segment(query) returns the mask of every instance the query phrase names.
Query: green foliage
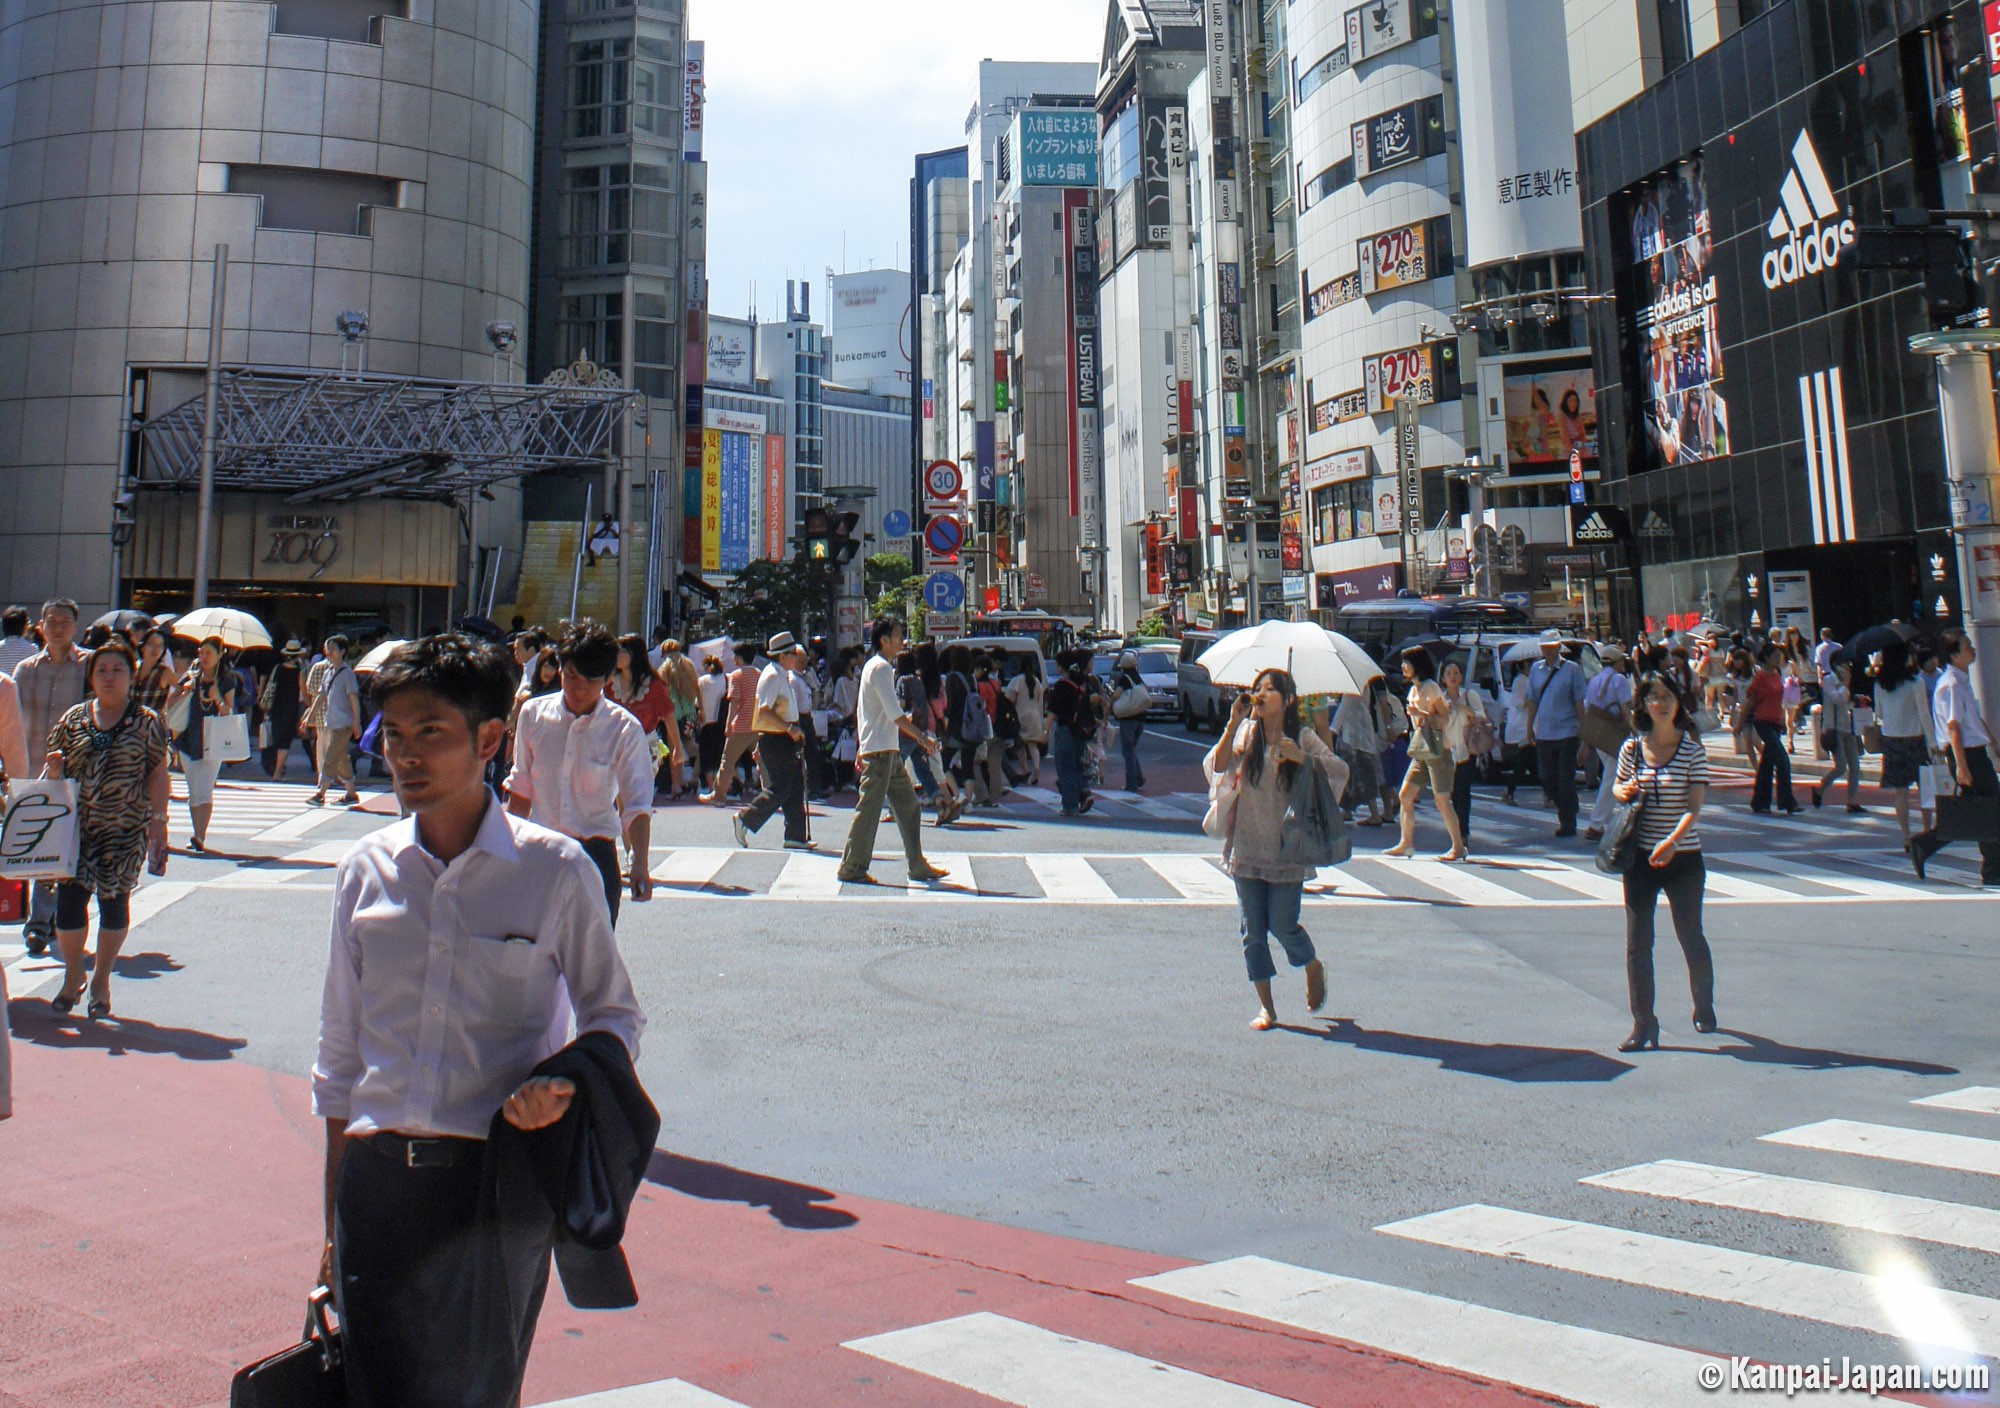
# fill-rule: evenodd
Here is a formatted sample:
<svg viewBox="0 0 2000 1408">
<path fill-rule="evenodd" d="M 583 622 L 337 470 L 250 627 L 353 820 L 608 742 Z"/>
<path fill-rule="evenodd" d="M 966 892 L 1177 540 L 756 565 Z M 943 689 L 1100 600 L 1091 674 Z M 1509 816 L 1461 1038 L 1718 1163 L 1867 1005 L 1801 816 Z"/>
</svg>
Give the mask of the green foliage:
<svg viewBox="0 0 2000 1408">
<path fill-rule="evenodd" d="M 724 628 L 735 640 L 760 642 L 786 630 L 803 635 L 826 631 L 827 589 L 824 571 L 805 559 L 795 558 L 779 563 L 757 560 L 735 574 L 725 592 L 721 615 Z"/>
<path fill-rule="evenodd" d="M 1141 637 L 1165 638 L 1171 635 L 1170 627 L 1164 615 L 1156 613 L 1142 618 L 1132 634 Z"/>
<path fill-rule="evenodd" d="M 863 572 L 863 595 L 872 602 L 902 588 L 915 573 L 915 566 L 909 557 L 902 554 L 885 552 L 872 555 L 865 562 Z"/>
</svg>

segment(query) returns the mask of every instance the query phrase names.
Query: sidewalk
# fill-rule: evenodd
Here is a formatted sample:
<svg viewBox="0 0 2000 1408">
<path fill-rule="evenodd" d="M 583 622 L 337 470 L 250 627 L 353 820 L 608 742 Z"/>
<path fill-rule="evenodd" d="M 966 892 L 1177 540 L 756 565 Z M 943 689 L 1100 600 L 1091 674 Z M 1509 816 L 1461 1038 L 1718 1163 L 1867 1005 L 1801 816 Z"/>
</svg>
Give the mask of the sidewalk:
<svg viewBox="0 0 2000 1408">
<path fill-rule="evenodd" d="M 898 1408 L 973 1408 L 992 1399 L 842 1347 L 856 1339 L 986 1311 L 1322 1408 L 1386 1404 L 1494 1408 L 1546 1400 L 1372 1351 L 1177 1301 L 1129 1283 L 1186 1263 L 846 1196 L 662 1151 L 633 1214 L 626 1243 L 643 1301 L 635 1311 L 589 1314 L 570 1309 L 552 1285 L 523 1402 L 530 1404 L 678 1378 L 752 1408 L 811 1408 L 856 1402 Z M 17 1116 L 0 1127 L 7 1171 L 0 1197 L 0 1408 L 188 1408 L 225 1402 L 232 1371 L 295 1340 L 320 1247 L 321 1126 L 310 1118 L 306 1082 L 238 1063 L 228 1036 L 131 1023 L 57 1024 L 39 999 L 12 1004 Z M 632 1402 L 692 1401 L 662 1387 Z"/>
</svg>

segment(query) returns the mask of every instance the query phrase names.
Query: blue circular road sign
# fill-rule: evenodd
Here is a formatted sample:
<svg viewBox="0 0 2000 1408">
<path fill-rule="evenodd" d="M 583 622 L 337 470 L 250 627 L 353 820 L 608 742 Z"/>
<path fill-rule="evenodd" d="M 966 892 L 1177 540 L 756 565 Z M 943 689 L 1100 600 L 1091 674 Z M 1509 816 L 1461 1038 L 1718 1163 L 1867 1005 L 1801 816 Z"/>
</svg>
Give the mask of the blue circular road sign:
<svg viewBox="0 0 2000 1408">
<path fill-rule="evenodd" d="M 948 517 L 935 517 L 928 523 L 925 535 L 926 542 L 931 551 L 938 556 L 948 557 L 957 553 L 963 543 L 964 533 L 962 524 L 957 519 Z"/>
<path fill-rule="evenodd" d="M 912 527 L 910 516 L 906 511 L 895 509 L 884 515 L 883 528 L 885 536 L 892 539 L 908 538 Z"/>
<path fill-rule="evenodd" d="M 955 573 L 940 571 L 930 574 L 926 580 L 923 593 L 926 604 L 932 611 L 947 613 L 959 611 L 965 602 L 965 588 L 962 578 Z"/>
</svg>

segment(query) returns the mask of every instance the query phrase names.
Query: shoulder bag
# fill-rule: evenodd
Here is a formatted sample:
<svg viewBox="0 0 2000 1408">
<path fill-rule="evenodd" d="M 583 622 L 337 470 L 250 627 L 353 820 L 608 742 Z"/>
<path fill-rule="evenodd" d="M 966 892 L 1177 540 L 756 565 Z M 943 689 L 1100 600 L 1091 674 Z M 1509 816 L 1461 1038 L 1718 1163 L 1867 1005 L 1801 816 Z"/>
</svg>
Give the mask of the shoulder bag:
<svg viewBox="0 0 2000 1408">
<path fill-rule="evenodd" d="M 1143 717 L 1152 707 L 1153 701 L 1149 691 L 1142 681 L 1133 680 L 1120 688 L 1112 704 L 1112 715 L 1119 720 L 1125 720 Z"/>
<path fill-rule="evenodd" d="M 1617 754 L 1626 738 L 1633 736 L 1623 716 L 1587 704 L 1579 713 L 1579 737 L 1584 744 L 1601 753 Z"/>
<path fill-rule="evenodd" d="M 1483 708 L 1476 708 L 1468 701 L 1464 735 L 1464 741 L 1470 758 L 1477 758 L 1493 752 L 1498 744 L 1497 734 L 1490 719 Z"/>
<path fill-rule="evenodd" d="M 1227 840 L 1232 830 L 1235 809 L 1240 795 L 1241 781 L 1241 760 L 1239 755 L 1237 767 L 1216 773 L 1209 781 L 1209 804 L 1202 821 L 1203 833 L 1213 839 Z"/>
<path fill-rule="evenodd" d="M 1297 771 L 1281 830 L 1280 857 L 1288 863 L 1315 868 L 1343 863 L 1351 856 L 1351 844 L 1338 803 L 1325 772 L 1308 751 L 1305 763 Z"/>
<path fill-rule="evenodd" d="M 1615 804 L 1595 855 L 1596 869 L 1607 874 L 1622 875 L 1633 868 L 1639 857 L 1639 824 L 1644 806 L 1643 795 L 1635 795 L 1632 800 Z M 1641 748 L 1641 739 L 1633 734 L 1621 748 L 1616 766 L 1621 770 L 1625 750 Z M 1657 794 L 1657 775 L 1654 788 Z"/>
</svg>

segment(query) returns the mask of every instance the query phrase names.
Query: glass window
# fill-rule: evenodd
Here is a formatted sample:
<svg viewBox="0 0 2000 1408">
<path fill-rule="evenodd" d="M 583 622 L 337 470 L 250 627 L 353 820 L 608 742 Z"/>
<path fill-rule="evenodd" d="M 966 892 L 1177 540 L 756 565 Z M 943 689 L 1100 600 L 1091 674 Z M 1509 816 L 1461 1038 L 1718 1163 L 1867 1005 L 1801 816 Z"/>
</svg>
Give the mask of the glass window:
<svg viewBox="0 0 2000 1408">
<path fill-rule="evenodd" d="M 566 295 L 559 302 L 560 361 L 565 365 L 581 357 L 587 357 L 601 366 L 620 367 L 623 363 L 623 301 L 620 293 Z"/>
<path fill-rule="evenodd" d="M 676 267 L 678 238 L 675 196 L 664 186 L 665 168 L 641 164 L 611 163 L 606 165 L 570 168 L 566 174 L 561 220 L 561 267 L 566 270 L 592 269 L 631 264 Z"/>
<path fill-rule="evenodd" d="M 1310 497 L 1312 542 L 1317 546 L 1374 535 L 1374 514 L 1370 480 L 1364 479 L 1314 489 Z"/>
</svg>

